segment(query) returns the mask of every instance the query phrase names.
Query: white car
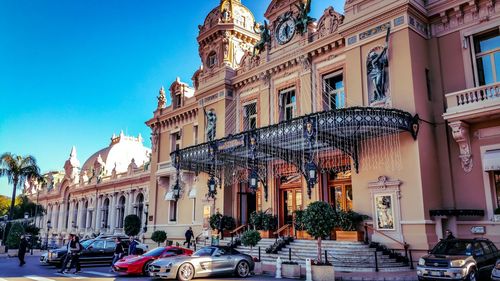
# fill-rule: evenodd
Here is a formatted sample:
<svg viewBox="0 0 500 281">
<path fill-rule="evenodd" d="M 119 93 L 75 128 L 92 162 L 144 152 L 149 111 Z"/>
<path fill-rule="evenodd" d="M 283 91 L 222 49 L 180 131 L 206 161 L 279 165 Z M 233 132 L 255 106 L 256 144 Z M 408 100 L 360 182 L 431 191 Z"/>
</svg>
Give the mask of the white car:
<svg viewBox="0 0 500 281">
<path fill-rule="evenodd" d="M 500 281 L 500 260 L 497 260 L 491 274 L 491 280 L 496 281 Z"/>
</svg>

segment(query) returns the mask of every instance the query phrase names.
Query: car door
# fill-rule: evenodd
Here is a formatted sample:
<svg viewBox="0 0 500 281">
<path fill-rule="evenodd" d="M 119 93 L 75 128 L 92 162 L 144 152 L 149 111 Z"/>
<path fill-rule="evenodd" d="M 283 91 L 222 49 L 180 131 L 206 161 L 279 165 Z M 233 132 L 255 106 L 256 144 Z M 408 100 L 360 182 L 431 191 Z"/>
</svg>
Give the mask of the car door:
<svg viewBox="0 0 500 281">
<path fill-rule="evenodd" d="M 477 241 L 473 243 L 473 256 L 476 262 L 479 272 L 480 275 L 483 275 L 485 266 L 487 266 L 487 260 L 488 260 L 486 256 L 483 248 L 480 242 L 478 241 Z"/>
<path fill-rule="evenodd" d="M 102 255 L 102 257 L 104 260 L 108 260 L 111 262 L 114 256 L 114 252 L 116 247 L 116 242 L 113 240 L 106 240 L 106 244 L 105 249 Z"/>
<path fill-rule="evenodd" d="M 232 256 L 229 250 L 229 249 L 222 248 L 218 248 L 214 253 L 212 256 L 212 268 L 213 272 L 218 274 L 221 273 L 227 273 L 232 271 Z"/>
<path fill-rule="evenodd" d="M 486 241 L 482 241 L 481 244 L 483 248 L 485 256 L 485 261 L 484 270 L 488 276 L 490 275 L 494 265 L 495 265 L 496 259 L 496 253 L 494 252 L 493 251 L 489 244 L 491 244 L 490 242 Z"/>
<path fill-rule="evenodd" d="M 88 246 L 87 250 L 81 257 L 82 260 L 90 262 L 101 262 L 102 260 L 102 255 L 104 252 L 105 243 L 104 240 L 95 240 L 93 243 Z"/>
</svg>

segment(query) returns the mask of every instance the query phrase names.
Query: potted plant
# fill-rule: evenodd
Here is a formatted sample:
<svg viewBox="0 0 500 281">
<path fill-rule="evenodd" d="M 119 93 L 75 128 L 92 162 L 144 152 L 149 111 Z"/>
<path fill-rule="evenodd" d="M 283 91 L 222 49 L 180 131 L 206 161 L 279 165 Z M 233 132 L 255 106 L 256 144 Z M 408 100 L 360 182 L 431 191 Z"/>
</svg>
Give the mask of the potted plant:
<svg viewBox="0 0 500 281">
<path fill-rule="evenodd" d="M 124 231 L 127 236 L 135 236 L 139 234 L 141 227 L 141 223 L 140 219 L 137 215 L 133 214 L 125 217 L 124 226 Z"/>
<path fill-rule="evenodd" d="M 304 221 L 304 210 L 297 210 L 295 211 L 294 212 L 294 227 L 297 239 L 304 239 L 311 240 L 312 236 L 309 234 L 307 232 Z"/>
<path fill-rule="evenodd" d="M 256 211 L 251 214 L 250 219 L 251 224 L 253 225 L 255 230 L 259 231 L 260 234 L 262 238 L 268 238 L 272 237 L 272 231 L 276 229 L 277 224 L 276 221 L 277 221 L 275 216 L 261 211 Z"/>
<path fill-rule="evenodd" d="M 346 211 L 342 210 L 337 211 L 335 223 L 340 229 L 336 231 L 336 241 L 363 241 L 363 231 L 358 231 L 358 226 L 363 220 L 363 216 L 351 210 Z"/>
<path fill-rule="evenodd" d="M 261 239 L 260 233 L 258 231 L 254 230 L 247 230 L 242 234 L 241 239 L 241 243 L 245 246 L 250 247 L 250 254 L 252 257 L 253 251 L 253 247 L 255 247 Z M 256 259 L 254 258 L 255 262 L 254 273 L 257 274 L 262 274 L 263 270 L 262 269 L 262 263 L 258 258 Z"/>
<path fill-rule="evenodd" d="M 500 222 L 500 207 L 497 207 L 494 211 L 493 221 L 496 222 Z"/>
<path fill-rule="evenodd" d="M 230 231 L 234 230 L 236 227 L 236 222 L 234 218 L 233 217 L 224 215 L 222 218 L 223 224 L 223 228 L 224 236 L 228 237 L 231 236 Z"/>
<path fill-rule="evenodd" d="M 281 268 L 282 273 L 282 277 L 287 278 L 300 278 L 301 276 L 301 268 L 299 264 L 297 262 L 289 260 L 286 260 L 282 262 L 282 270 Z"/>
<path fill-rule="evenodd" d="M 158 248 L 160 245 L 160 243 L 166 242 L 167 236 L 166 232 L 161 230 L 158 230 L 153 232 L 151 238 L 153 241 L 158 243 Z"/>
<path fill-rule="evenodd" d="M 330 233 L 334 226 L 334 220 L 331 219 L 335 216 L 335 212 L 333 209 L 328 203 L 321 201 L 317 201 L 310 204 L 304 212 L 304 222 L 307 232 L 317 240 L 317 258 L 311 267 L 313 280 L 318 281 L 335 280 L 334 275 L 334 267 L 330 264 L 323 263 L 322 256 L 321 241 L 330 235 Z"/>
</svg>

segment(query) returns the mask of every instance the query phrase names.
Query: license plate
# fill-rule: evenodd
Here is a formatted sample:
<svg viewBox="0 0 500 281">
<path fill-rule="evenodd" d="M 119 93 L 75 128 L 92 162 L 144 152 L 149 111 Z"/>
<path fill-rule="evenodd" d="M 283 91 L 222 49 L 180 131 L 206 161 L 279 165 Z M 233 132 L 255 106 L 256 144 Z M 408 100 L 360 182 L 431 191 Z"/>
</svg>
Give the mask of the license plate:
<svg viewBox="0 0 500 281">
<path fill-rule="evenodd" d="M 433 276 L 437 276 L 439 277 L 444 275 L 443 272 L 439 271 L 430 271 L 430 275 Z"/>
</svg>

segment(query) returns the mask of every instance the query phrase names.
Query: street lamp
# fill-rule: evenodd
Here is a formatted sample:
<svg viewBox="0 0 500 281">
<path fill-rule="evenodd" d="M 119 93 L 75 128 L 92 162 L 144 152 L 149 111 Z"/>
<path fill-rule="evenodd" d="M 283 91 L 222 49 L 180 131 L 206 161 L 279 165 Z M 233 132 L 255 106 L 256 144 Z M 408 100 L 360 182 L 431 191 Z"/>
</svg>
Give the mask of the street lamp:
<svg viewBox="0 0 500 281">
<path fill-rule="evenodd" d="M 52 227 L 51 225 L 51 221 L 49 220 L 48 219 L 47 224 L 46 240 L 46 248 L 48 251 L 48 242 L 49 232 Z"/>
<path fill-rule="evenodd" d="M 217 193 L 216 186 L 217 186 L 216 181 L 214 177 L 215 176 L 211 176 L 207 183 L 208 188 L 209 192 L 208 193 L 208 197 L 214 198 Z"/>
<path fill-rule="evenodd" d="M 258 187 L 258 174 L 256 170 L 254 169 L 253 168 L 250 174 L 249 184 L 249 188 L 253 191 L 256 191 Z"/>
<path fill-rule="evenodd" d="M 145 232 L 147 232 L 147 228 L 148 216 L 149 213 L 148 210 L 149 212 L 148 207 L 150 205 L 146 204 L 145 203 L 144 211 L 146 218 L 145 220 L 145 224 L 143 230 Z"/>
</svg>

